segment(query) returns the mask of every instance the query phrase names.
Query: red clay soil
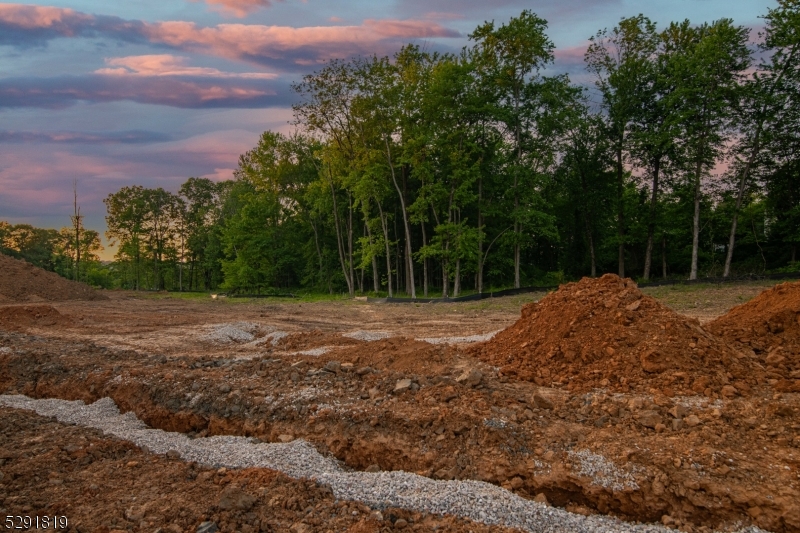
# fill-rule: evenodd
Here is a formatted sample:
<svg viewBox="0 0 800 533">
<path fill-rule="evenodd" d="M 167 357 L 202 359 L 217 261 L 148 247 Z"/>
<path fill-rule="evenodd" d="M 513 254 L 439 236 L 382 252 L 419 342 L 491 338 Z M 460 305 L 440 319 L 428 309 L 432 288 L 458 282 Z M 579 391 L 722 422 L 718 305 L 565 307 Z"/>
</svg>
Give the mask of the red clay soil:
<svg viewBox="0 0 800 533">
<path fill-rule="evenodd" d="M 566 284 L 537 303 L 529 304 L 522 309 L 522 316 L 515 324 L 499 333 L 491 340 L 471 348 L 472 353 L 488 363 L 499 367 L 503 374 L 543 385 L 565 385 L 570 391 L 583 391 L 599 388 L 623 392 L 634 390 L 649 392 L 659 391 L 668 396 L 698 393 L 710 396 L 747 394 L 763 375 L 754 362 L 702 328 L 697 320 L 680 315 L 639 290 L 632 280 L 608 274 L 598 279 L 585 278 L 577 283 Z"/>
<path fill-rule="evenodd" d="M 72 324 L 72 321 L 50 305 L 46 304 L 39 304 L 35 305 L 10 306 L 0 307 L 0 329 L 14 331 L 23 331 L 30 327 L 68 326 Z"/>
<path fill-rule="evenodd" d="M 735 307 L 729 312 L 706 325 L 707 329 L 742 351 L 755 356 L 766 366 L 769 378 L 780 380 L 774 385 L 777 390 L 784 392 L 800 392 L 800 282 L 782 283 L 763 292 L 748 303 Z"/>
<path fill-rule="evenodd" d="M 126 533 L 132 531 L 160 531 L 164 533 L 194 532 L 203 521 L 214 522 L 221 533 L 237 531 L 244 533 L 266 532 L 323 533 L 327 532 L 380 533 L 399 530 L 468 533 L 513 532 L 518 530 L 485 525 L 457 518 L 418 513 L 390 508 L 377 513 L 359 502 L 336 500 L 329 488 L 308 480 L 295 480 L 271 470 L 254 468 L 241 470 L 212 469 L 171 457 L 148 453 L 127 442 L 103 435 L 95 430 L 62 424 L 26 411 L 0 408 L 0 467 L 0 511 L 5 522 L 6 517 L 66 517 L 70 531 L 93 533 Z M 15 519 L 22 530 L 23 518 Z M 406 527 L 396 524 L 402 518 Z"/>
<path fill-rule="evenodd" d="M 0 254 L 0 303 L 19 302 L 32 302 L 78 300 L 103 300 L 107 298 L 86 284 L 68 280 L 52 272 L 46 271 L 22 260 Z"/>
</svg>

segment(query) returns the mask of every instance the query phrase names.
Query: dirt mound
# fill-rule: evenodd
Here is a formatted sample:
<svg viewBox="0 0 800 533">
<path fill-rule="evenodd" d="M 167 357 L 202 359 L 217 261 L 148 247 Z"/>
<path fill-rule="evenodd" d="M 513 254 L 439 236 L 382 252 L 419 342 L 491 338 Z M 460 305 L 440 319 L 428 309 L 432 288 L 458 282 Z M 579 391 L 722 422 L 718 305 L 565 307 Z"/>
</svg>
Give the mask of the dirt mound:
<svg viewBox="0 0 800 533">
<path fill-rule="evenodd" d="M 32 305 L 0 307 L 0 329 L 14 331 L 18 331 L 26 329 L 30 327 L 48 327 L 57 325 L 62 326 L 70 325 L 72 323 L 70 319 L 62 314 L 50 305 L 44 304 Z"/>
<path fill-rule="evenodd" d="M 0 254 L 0 301 L 25 302 L 59 301 L 74 300 L 96 300 L 107 299 L 107 297 L 97 292 L 86 284 L 68 280 L 54 273 L 44 270 L 24 261 Z"/>
<path fill-rule="evenodd" d="M 767 368 L 769 378 L 782 380 L 776 386 L 778 390 L 800 392 L 800 281 L 781 284 L 764 291 L 748 303 L 735 307 L 729 312 L 706 325 L 708 330 L 724 339 L 744 352 L 752 352 Z"/>
<path fill-rule="evenodd" d="M 504 374 L 546 385 L 555 384 L 566 385 L 569 390 L 580 391 L 601 388 L 620 391 L 657 389 L 668 395 L 696 393 L 734 395 L 748 392 L 758 378 L 751 361 L 702 328 L 697 321 L 680 315 L 641 292 L 633 281 L 608 274 L 598 279 L 585 278 L 579 282 L 564 285 L 540 301 L 525 306 L 517 323 L 499 333 L 491 340 L 471 348 L 472 353 L 487 362 L 500 367 Z"/>
</svg>

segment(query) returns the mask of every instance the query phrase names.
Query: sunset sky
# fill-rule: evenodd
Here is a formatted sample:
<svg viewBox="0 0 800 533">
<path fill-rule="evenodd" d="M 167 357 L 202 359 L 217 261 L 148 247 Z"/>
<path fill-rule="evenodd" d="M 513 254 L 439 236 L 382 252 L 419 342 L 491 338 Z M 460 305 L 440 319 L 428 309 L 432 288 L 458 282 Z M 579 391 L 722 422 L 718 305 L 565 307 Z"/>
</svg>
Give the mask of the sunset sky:
<svg viewBox="0 0 800 533">
<path fill-rule="evenodd" d="M 468 42 L 466 35 L 486 19 L 501 23 L 529 8 L 549 21 L 549 34 L 558 49 L 552 72 L 567 72 L 575 82 L 590 83 L 582 65 L 587 39 L 602 27 L 613 27 L 621 17 L 644 13 L 663 27 L 671 21 L 688 18 L 695 24 L 729 16 L 738 24 L 757 29 L 771 1 L 689 0 L 396 0 L 392 1 L 254 0 L 146 0 L 111 2 L 107 0 L 52 0 L 39 4 L 0 4 L 0 220 L 57 228 L 68 225 L 72 206 L 72 181 L 77 178 L 79 198 L 88 228 L 105 231 L 103 198 L 125 185 L 161 186 L 174 192 L 190 175 L 229 180 L 240 153 L 252 148 L 263 130 L 291 131 L 292 83 L 330 59 L 362 55 L 390 55 L 404 43 L 413 42 L 432 50 L 457 51 Z"/>
</svg>

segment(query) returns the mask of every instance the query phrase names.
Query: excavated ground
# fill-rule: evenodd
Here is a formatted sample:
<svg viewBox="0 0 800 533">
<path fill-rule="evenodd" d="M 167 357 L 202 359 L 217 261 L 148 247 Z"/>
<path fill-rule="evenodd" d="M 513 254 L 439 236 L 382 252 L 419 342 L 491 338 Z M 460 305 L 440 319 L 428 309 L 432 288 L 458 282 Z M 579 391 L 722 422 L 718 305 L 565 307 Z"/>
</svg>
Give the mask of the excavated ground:
<svg viewBox="0 0 800 533">
<path fill-rule="evenodd" d="M 750 352 L 642 294 L 629 282 L 609 277 L 567 286 L 517 315 L 502 303 L 467 306 L 197 302 L 143 299 L 117 294 L 109 301 L 44 304 L 0 306 L 0 393 L 90 401 L 108 396 L 153 427 L 200 436 L 223 434 L 254 436 L 269 443 L 302 438 L 356 470 L 405 470 L 438 479 L 479 479 L 581 514 L 603 513 L 635 521 L 658 522 L 687 531 L 730 530 L 753 524 L 773 532 L 800 531 L 800 394 L 794 393 L 795 344 L 784 338 L 778 363 L 768 348 Z M 77 509 L 96 497 L 101 513 L 84 527 L 143 530 L 142 522 L 125 517 L 128 507 L 117 505 L 98 481 L 118 467 L 140 481 L 120 487 L 118 493 L 154 502 L 153 529 L 171 524 L 188 531 L 206 518 L 238 529 L 287 530 L 285 526 L 305 519 L 310 531 L 326 531 L 334 502 L 317 485 L 289 481 L 275 473 L 247 472 L 212 473 L 206 486 L 188 479 L 204 469 L 152 455 L 87 430 L 62 426 L 21 411 L 4 410 L 2 428 L 20 426 L 20 431 L 6 431 L 1 453 L 0 508 L 10 513 L 43 511 L 55 502 Z M 217 503 L 224 479 L 259 497 L 254 517 L 225 515 Z M 96 466 L 64 463 L 65 443 L 78 435 L 104 442 L 110 453 Z M 459 531 L 483 526 L 399 513 L 413 526 Z M 303 504 L 280 506 L 282 515 L 267 508 L 274 492 L 282 498 L 312 499 L 323 510 L 306 515 Z M 366 510 L 331 529 L 374 531 L 392 522 L 372 524 Z M 159 491 L 185 491 L 196 504 L 180 516 L 181 501 L 159 498 Z M 493 332 L 512 326 L 486 343 L 467 346 L 463 337 Z M 45 478 L 56 480 L 34 499 Z M 121 459 L 122 450 L 142 458 Z M 589 345 L 586 355 L 574 347 Z"/>
</svg>

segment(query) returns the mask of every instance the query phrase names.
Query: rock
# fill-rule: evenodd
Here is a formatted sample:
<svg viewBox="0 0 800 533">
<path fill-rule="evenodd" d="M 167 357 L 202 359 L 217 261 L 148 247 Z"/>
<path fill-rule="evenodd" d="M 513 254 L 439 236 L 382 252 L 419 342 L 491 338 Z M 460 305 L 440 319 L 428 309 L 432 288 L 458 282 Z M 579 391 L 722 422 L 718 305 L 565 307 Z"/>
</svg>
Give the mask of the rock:
<svg viewBox="0 0 800 533">
<path fill-rule="evenodd" d="M 337 361 L 330 361 L 324 365 L 324 370 L 334 373 L 339 373 L 341 370 L 341 363 Z"/>
<path fill-rule="evenodd" d="M 761 507 L 757 506 L 753 506 L 747 510 L 747 513 L 753 518 L 757 518 L 761 515 L 763 514 L 763 510 Z"/>
<path fill-rule="evenodd" d="M 365 375 L 373 372 L 372 368 L 368 366 L 366 366 L 360 368 L 356 370 L 356 374 L 360 376 L 364 376 Z"/>
<path fill-rule="evenodd" d="M 780 364 L 784 362 L 786 358 L 778 353 L 778 351 L 773 351 L 764 360 L 767 365 L 775 366 Z"/>
<path fill-rule="evenodd" d="M 229 486 L 222 491 L 218 505 L 219 508 L 225 510 L 237 510 L 246 511 L 253 507 L 256 501 L 256 498 L 235 486 Z"/>
<path fill-rule="evenodd" d="M 229 384 L 225 383 L 221 385 L 220 385 L 218 389 L 220 393 L 226 394 L 230 392 L 231 391 L 231 387 Z"/>
<path fill-rule="evenodd" d="M 397 394 L 405 392 L 411 389 L 412 379 L 406 378 L 397 381 L 393 392 Z"/>
<path fill-rule="evenodd" d="M 643 300 L 639 299 L 626 306 L 626 310 L 631 311 L 636 311 L 640 306 L 642 301 Z"/>
<path fill-rule="evenodd" d="M 726 397 L 727 398 L 731 398 L 735 397 L 738 393 L 737 389 L 734 387 L 730 385 L 726 385 L 722 387 L 721 392 L 722 396 Z"/>
<path fill-rule="evenodd" d="M 688 412 L 684 406 L 680 405 L 676 405 L 667 411 L 672 416 L 677 419 L 681 419 L 685 417 Z"/>
<path fill-rule="evenodd" d="M 394 526 L 397 529 L 403 529 L 407 527 L 408 523 L 405 519 L 400 518 L 395 521 Z"/>
<path fill-rule="evenodd" d="M 180 453 L 176 450 L 170 450 L 166 453 L 166 457 L 170 459 L 180 459 Z"/>
<path fill-rule="evenodd" d="M 442 397 L 442 401 L 446 403 L 454 399 L 458 398 L 458 393 L 454 387 L 450 386 L 443 389 L 441 399 Z"/>
<path fill-rule="evenodd" d="M 464 385 L 470 387 L 474 387 L 481 383 L 482 378 L 483 380 L 483 375 L 481 371 L 476 369 L 472 369 L 468 370 L 465 370 L 461 375 L 456 378 L 456 382 Z"/>
<path fill-rule="evenodd" d="M 665 431 L 667 427 L 665 424 L 661 423 L 657 424 L 656 423 L 655 430 L 657 433 L 661 433 Z"/>
<path fill-rule="evenodd" d="M 354 364 L 352 363 L 342 363 L 341 366 L 341 370 L 344 372 L 350 372 L 354 369 Z"/>
<path fill-rule="evenodd" d="M 382 522 L 384 519 L 383 515 L 380 510 L 375 510 L 370 513 L 370 518 L 379 522 Z"/>
<path fill-rule="evenodd" d="M 683 419 L 673 419 L 672 422 L 672 430 L 677 431 L 683 428 L 684 424 L 684 423 Z"/>
<path fill-rule="evenodd" d="M 381 392 L 378 388 L 374 387 L 368 391 L 368 394 L 370 399 L 374 399 L 380 396 Z"/>
<path fill-rule="evenodd" d="M 378 472 L 381 470 L 379 465 L 375 464 L 370 464 L 365 470 L 365 472 L 374 473 Z"/>
<path fill-rule="evenodd" d="M 125 511 L 124 515 L 126 519 L 133 522 L 137 522 L 143 519 L 145 514 L 145 507 L 140 507 L 134 506 L 129 508 Z"/>
<path fill-rule="evenodd" d="M 282 434 L 278 436 L 278 440 L 283 443 L 288 443 L 293 441 L 294 440 L 294 436 L 290 434 Z"/>
<path fill-rule="evenodd" d="M 533 402 L 536 407 L 541 409 L 552 410 L 554 406 L 551 400 L 539 394 L 534 394 L 533 398 Z"/>
<path fill-rule="evenodd" d="M 215 533 L 218 531 L 218 527 L 215 522 L 207 521 L 200 524 L 197 529 L 195 533 Z"/>
<path fill-rule="evenodd" d="M 534 497 L 533 501 L 544 504 L 545 505 L 550 506 L 550 503 L 544 493 L 539 493 Z"/>
<path fill-rule="evenodd" d="M 290 527 L 290 531 L 293 533 L 310 533 L 313 531 L 312 527 L 307 524 L 301 522 L 297 522 Z"/>
<path fill-rule="evenodd" d="M 642 408 L 644 404 L 643 399 L 641 398 L 634 398 L 628 401 L 628 408 L 633 411 L 634 410 L 638 410 Z"/>
<path fill-rule="evenodd" d="M 694 427 L 700 424 L 701 420 L 695 415 L 690 415 L 684 419 L 685 424 L 690 427 Z"/>
<path fill-rule="evenodd" d="M 637 421 L 643 426 L 648 428 L 655 429 L 657 425 L 662 423 L 661 417 L 657 411 L 650 410 L 646 410 L 638 413 L 636 416 Z"/>
</svg>

